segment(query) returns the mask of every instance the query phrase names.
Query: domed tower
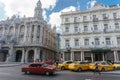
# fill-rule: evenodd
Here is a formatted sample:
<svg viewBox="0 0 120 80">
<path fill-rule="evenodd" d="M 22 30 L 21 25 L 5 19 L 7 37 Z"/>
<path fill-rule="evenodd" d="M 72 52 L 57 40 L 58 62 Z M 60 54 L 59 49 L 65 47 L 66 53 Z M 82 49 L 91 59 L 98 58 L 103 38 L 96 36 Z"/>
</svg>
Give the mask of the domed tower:
<svg viewBox="0 0 120 80">
<path fill-rule="evenodd" d="M 43 18 L 42 13 L 43 12 L 41 2 L 40 0 L 37 2 L 37 4 L 34 11 L 34 17 L 38 19 L 42 19 Z"/>
</svg>

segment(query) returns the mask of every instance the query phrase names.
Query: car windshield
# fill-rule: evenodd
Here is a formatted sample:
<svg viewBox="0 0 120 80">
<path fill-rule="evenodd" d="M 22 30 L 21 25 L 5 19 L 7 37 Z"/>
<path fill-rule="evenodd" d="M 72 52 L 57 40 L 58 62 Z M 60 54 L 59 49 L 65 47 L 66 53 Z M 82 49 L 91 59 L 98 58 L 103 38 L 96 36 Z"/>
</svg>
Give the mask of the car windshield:
<svg viewBox="0 0 120 80">
<path fill-rule="evenodd" d="M 76 64 L 80 62 L 77 61 L 75 61 L 70 64 Z"/>
<path fill-rule="evenodd" d="M 42 67 L 46 67 L 50 65 L 48 64 L 42 64 Z"/>
<path fill-rule="evenodd" d="M 67 61 L 63 62 L 63 64 L 70 64 L 74 62 L 71 61 Z"/>
<path fill-rule="evenodd" d="M 99 61 L 97 61 L 92 64 L 94 64 L 98 63 L 98 64 L 102 62 Z"/>
</svg>

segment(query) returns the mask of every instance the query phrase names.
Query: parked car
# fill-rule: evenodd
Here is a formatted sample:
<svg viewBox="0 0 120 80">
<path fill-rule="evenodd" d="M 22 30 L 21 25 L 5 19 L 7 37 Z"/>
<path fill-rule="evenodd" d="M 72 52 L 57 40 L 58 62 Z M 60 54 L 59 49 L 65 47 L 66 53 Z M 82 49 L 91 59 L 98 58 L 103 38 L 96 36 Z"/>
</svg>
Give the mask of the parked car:
<svg viewBox="0 0 120 80">
<path fill-rule="evenodd" d="M 69 64 L 73 63 L 73 61 L 65 61 L 63 62 L 58 64 L 57 68 L 63 70 L 68 69 Z"/>
<path fill-rule="evenodd" d="M 44 74 L 48 76 L 48 75 L 56 73 L 55 72 L 55 67 L 54 67 L 51 65 L 43 63 L 37 62 L 39 63 L 32 63 L 28 65 L 21 68 L 21 71 L 26 73 L 27 74 L 33 73 L 40 74 Z"/>
<path fill-rule="evenodd" d="M 84 70 L 89 70 L 89 62 L 83 61 L 77 61 L 75 62 L 70 64 L 68 67 L 69 70 L 78 71 L 80 72 Z"/>
<path fill-rule="evenodd" d="M 112 63 L 105 61 L 97 61 L 93 63 L 90 63 L 89 66 L 90 71 L 91 70 L 95 70 L 95 64 L 98 63 L 98 71 L 107 71 L 114 70 L 114 67 Z"/>
<path fill-rule="evenodd" d="M 54 64 L 54 62 L 50 60 L 46 61 L 44 63 L 52 65 Z"/>
<path fill-rule="evenodd" d="M 115 69 L 120 69 L 120 62 L 114 62 L 113 65 Z"/>
</svg>

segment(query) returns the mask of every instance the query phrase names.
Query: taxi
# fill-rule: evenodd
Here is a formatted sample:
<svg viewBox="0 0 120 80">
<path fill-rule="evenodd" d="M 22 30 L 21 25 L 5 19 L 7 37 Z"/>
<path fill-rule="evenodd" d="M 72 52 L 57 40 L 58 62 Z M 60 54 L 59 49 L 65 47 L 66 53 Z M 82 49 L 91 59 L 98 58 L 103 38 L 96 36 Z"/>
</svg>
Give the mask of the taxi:
<svg viewBox="0 0 120 80">
<path fill-rule="evenodd" d="M 113 65 L 115 69 L 120 69 L 120 62 L 114 62 Z"/>
<path fill-rule="evenodd" d="M 91 70 L 95 70 L 95 64 L 98 63 L 98 70 L 101 71 L 107 71 L 114 70 L 114 65 L 113 67 L 112 63 L 105 61 L 97 61 L 93 63 L 90 63 L 89 66 L 90 71 Z"/>
<path fill-rule="evenodd" d="M 84 70 L 89 70 L 89 62 L 83 61 L 77 61 L 75 62 L 70 64 L 68 67 L 69 70 L 76 71 L 80 72 Z"/>
<path fill-rule="evenodd" d="M 72 63 L 74 62 L 72 61 L 65 61 L 63 62 L 58 64 L 57 68 L 63 70 L 68 69 L 68 66 Z"/>
</svg>

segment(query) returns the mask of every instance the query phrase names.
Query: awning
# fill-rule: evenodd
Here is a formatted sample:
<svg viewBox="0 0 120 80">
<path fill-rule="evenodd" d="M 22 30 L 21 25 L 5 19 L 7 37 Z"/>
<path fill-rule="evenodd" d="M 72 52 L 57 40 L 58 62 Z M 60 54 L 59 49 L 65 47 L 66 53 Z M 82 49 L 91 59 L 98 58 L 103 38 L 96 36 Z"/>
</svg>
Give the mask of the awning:
<svg viewBox="0 0 120 80">
<path fill-rule="evenodd" d="M 94 53 L 106 53 L 111 52 L 111 49 L 105 48 L 95 48 L 91 49 L 91 52 Z"/>
</svg>

